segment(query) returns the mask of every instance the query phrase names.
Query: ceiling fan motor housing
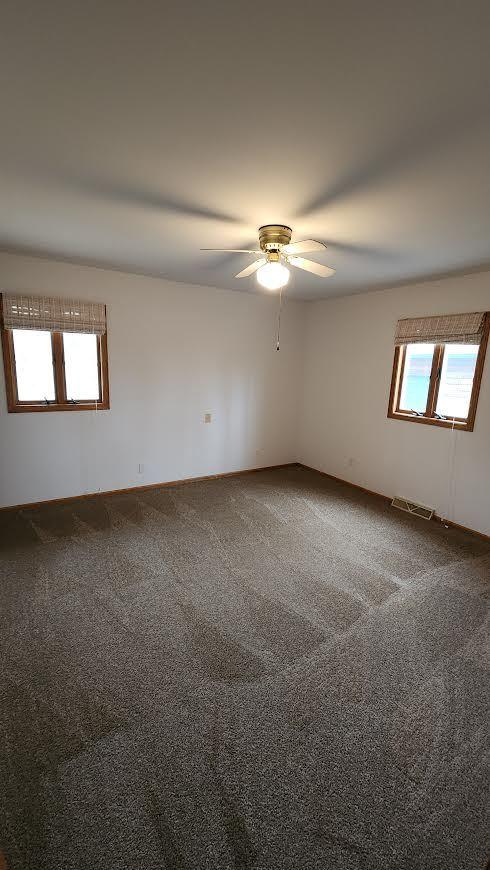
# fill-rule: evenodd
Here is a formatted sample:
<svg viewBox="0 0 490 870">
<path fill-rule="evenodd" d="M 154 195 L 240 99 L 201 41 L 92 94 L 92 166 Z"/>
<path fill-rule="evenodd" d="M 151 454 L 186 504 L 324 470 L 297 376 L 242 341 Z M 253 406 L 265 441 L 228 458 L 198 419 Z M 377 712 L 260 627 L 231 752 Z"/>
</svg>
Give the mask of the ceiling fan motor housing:
<svg viewBox="0 0 490 870">
<path fill-rule="evenodd" d="M 280 250 L 282 246 L 289 244 L 291 240 L 292 231 L 290 227 L 283 225 L 266 225 L 259 228 L 259 242 L 261 250 L 265 252 L 276 252 Z"/>
</svg>

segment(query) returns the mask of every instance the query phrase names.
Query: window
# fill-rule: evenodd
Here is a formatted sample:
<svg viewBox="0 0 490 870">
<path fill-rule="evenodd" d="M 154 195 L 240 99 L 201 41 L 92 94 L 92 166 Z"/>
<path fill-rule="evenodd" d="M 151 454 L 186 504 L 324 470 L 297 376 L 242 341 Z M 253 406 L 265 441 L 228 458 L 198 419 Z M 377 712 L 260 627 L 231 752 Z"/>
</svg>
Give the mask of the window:
<svg viewBox="0 0 490 870">
<path fill-rule="evenodd" d="M 53 300 L 44 300 L 41 308 L 36 297 L 32 297 L 21 305 L 16 297 L 8 297 L 8 302 L 3 301 L 2 340 L 8 408 L 9 412 L 53 411 L 100 409 L 109 409 L 108 369 L 107 362 L 107 337 L 105 329 L 105 307 L 103 320 L 95 324 L 98 332 L 88 332 L 94 325 L 94 318 L 83 321 L 83 307 L 65 304 L 62 318 L 53 318 Z M 67 326 L 67 330 L 38 328 L 46 325 Z M 34 309 L 36 318 L 35 325 L 30 324 Z M 74 331 L 74 326 L 84 331 Z M 36 298 L 35 307 L 30 303 Z"/>
<path fill-rule="evenodd" d="M 490 323 L 490 315 L 481 316 L 481 331 L 473 336 L 464 333 L 462 337 L 471 338 L 471 343 L 455 341 L 435 341 L 431 343 L 414 342 L 398 343 L 395 352 L 388 416 L 393 418 L 469 431 L 473 430 Z M 427 333 L 433 332 L 433 325 L 428 324 Z M 453 322 L 448 331 L 455 333 Z M 424 333 L 421 326 L 415 331 Z M 437 318 L 426 318 L 431 322 Z M 451 338 L 458 338 L 453 334 Z"/>
</svg>

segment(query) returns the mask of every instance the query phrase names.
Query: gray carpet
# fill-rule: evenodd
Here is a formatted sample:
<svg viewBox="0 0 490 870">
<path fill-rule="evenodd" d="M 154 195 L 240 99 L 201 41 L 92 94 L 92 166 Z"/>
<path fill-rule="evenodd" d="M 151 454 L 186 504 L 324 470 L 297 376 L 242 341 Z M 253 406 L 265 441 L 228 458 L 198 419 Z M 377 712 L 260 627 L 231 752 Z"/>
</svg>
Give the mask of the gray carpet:
<svg viewBox="0 0 490 870">
<path fill-rule="evenodd" d="M 477 538 L 398 513 L 381 501 L 299 467 L 0 514 L 3 556 L 0 583 L 0 809 L 2 824 L 0 843 L 11 870 L 380 870 L 479 870 L 485 866 L 489 770 L 486 760 L 489 697 L 485 656 L 487 645 L 490 545 Z"/>
</svg>

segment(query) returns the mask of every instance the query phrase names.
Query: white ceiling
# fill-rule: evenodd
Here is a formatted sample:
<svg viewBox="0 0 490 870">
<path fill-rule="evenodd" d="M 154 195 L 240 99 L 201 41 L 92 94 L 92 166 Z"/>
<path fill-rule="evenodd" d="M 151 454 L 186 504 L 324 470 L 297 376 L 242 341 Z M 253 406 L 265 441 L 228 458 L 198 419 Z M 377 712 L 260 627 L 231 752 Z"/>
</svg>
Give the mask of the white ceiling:
<svg viewBox="0 0 490 870">
<path fill-rule="evenodd" d="M 337 269 L 336 277 L 324 281 L 295 270 L 289 293 L 307 299 L 350 292 L 490 264 L 490 170 L 489 61 L 490 3 L 471 0 L 357 2 L 247 3 L 220 2 L 186 3 L 109 0 L 49 0 L 45 3 L 11 0 L 3 3 L 0 42 L 0 245 L 167 277 L 174 280 L 241 290 L 257 289 L 254 278 L 237 281 L 232 276 L 248 263 L 250 256 L 200 253 L 199 247 L 255 247 L 257 226 L 274 221 L 291 225 L 295 239 L 315 237 L 327 243 L 329 251 L 317 258 Z"/>
</svg>

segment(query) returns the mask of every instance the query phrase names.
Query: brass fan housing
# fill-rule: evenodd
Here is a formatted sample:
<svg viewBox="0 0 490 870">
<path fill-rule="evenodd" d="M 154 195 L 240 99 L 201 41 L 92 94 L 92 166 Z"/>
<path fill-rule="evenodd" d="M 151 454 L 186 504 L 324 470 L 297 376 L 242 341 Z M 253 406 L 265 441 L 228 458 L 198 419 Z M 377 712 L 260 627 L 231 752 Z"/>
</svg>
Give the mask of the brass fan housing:
<svg viewBox="0 0 490 870">
<path fill-rule="evenodd" d="M 290 243 L 292 234 L 292 229 L 284 225 L 266 225 L 259 228 L 259 242 L 261 250 L 267 253 L 272 252 L 277 252 L 281 247 Z"/>
</svg>

